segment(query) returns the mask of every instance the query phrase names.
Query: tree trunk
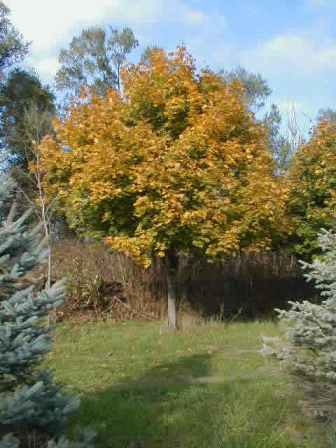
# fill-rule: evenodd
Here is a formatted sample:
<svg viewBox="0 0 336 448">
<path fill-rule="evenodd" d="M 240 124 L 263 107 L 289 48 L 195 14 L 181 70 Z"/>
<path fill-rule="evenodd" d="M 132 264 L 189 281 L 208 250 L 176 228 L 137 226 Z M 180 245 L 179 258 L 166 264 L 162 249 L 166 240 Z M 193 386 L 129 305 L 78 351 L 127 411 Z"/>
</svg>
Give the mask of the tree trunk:
<svg viewBox="0 0 336 448">
<path fill-rule="evenodd" d="M 166 262 L 167 278 L 167 288 L 168 310 L 168 328 L 175 331 L 177 328 L 177 284 L 176 280 L 178 268 L 178 255 L 172 251 L 167 254 Z"/>
<path fill-rule="evenodd" d="M 176 288 L 176 283 L 175 279 L 174 272 L 168 270 L 167 275 L 167 288 L 168 310 L 168 328 L 175 330 L 177 329 L 177 316 L 176 303 L 177 299 Z"/>
</svg>

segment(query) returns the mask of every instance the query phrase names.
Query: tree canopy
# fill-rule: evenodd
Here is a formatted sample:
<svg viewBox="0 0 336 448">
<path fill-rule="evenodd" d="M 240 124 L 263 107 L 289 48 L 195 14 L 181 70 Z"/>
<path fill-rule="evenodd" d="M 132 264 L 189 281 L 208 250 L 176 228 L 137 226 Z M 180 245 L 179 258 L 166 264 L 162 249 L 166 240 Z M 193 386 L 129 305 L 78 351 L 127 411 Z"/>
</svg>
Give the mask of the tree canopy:
<svg viewBox="0 0 336 448">
<path fill-rule="evenodd" d="M 0 0 L 0 79 L 3 79 L 5 71 L 9 68 L 14 64 L 21 61 L 26 54 L 28 50 L 29 44 L 25 43 L 20 33 L 18 32 L 10 21 L 8 16 L 10 12 L 9 8 Z"/>
<path fill-rule="evenodd" d="M 295 228 L 294 236 L 295 252 L 306 259 L 319 252 L 317 236 L 321 228 L 328 229 L 332 228 L 336 221 L 336 123 L 332 121 L 321 121 L 316 127 L 310 140 L 300 148 L 295 155 L 289 171 L 290 183 L 289 211 L 294 222 Z"/>
<path fill-rule="evenodd" d="M 111 27 L 105 29 L 101 27 L 92 27 L 82 31 L 80 35 L 73 38 L 68 49 L 62 49 L 59 55 L 59 61 L 61 66 L 56 75 L 56 84 L 58 89 L 64 92 L 70 97 L 79 95 L 81 87 L 86 86 L 91 87 L 96 94 L 104 96 L 109 88 L 115 88 L 120 89 L 120 75 L 121 69 L 126 61 L 129 54 L 138 46 L 138 42 L 133 32 L 130 28 L 124 28 L 120 31 Z"/>
<path fill-rule="evenodd" d="M 44 87 L 38 77 L 34 72 L 30 72 L 20 69 L 16 69 L 10 72 L 6 81 L 0 88 L 0 134 L 2 151 L 6 151 L 7 156 L 12 164 L 25 168 L 31 158 L 32 140 L 40 141 L 44 135 L 51 132 L 51 118 L 55 112 L 54 97 L 48 87 Z M 35 125 L 31 121 L 33 112 L 36 116 Z"/>
<path fill-rule="evenodd" d="M 318 122 L 325 121 L 331 121 L 336 122 L 336 112 L 334 109 L 330 108 L 325 108 L 327 109 L 320 109 L 318 112 L 317 120 Z"/>
<path fill-rule="evenodd" d="M 245 87 L 244 99 L 248 108 L 259 116 L 259 120 L 266 126 L 269 134 L 269 148 L 276 163 L 276 172 L 279 174 L 284 173 L 287 169 L 292 156 L 292 147 L 289 140 L 284 136 L 281 128 L 282 118 L 280 111 L 276 104 L 272 104 L 268 107 L 267 102 L 270 102 L 272 91 L 267 81 L 263 78 L 261 74 L 251 72 L 240 66 L 230 71 L 221 71 L 220 73 L 227 82 L 238 81 Z"/>
<path fill-rule="evenodd" d="M 183 47 L 175 52 L 168 55 L 163 50 L 153 50 L 144 61 L 123 71 L 124 95 L 111 90 L 106 98 L 94 97 L 86 104 L 78 105 L 72 109 L 68 118 L 59 122 L 56 128 L 57 139 L 46 139 L 41 148 L 46 175 L 46 187 L 50 194 L 56 189 L 63 203 L 63 209 L 71 225 L 79 231 L 86 229 L 106 238 L 112 247 L 126 252 L 148 264 L 153 255 L 165 256 L 170 250 L 202 253 L 210 257 L 221 256 L 246 248 L 253 250 L 271 247 L 284 225 L 283 220 L 284 188 L 273 175 L 273 163 L 267 147 L 267 137 L 263 126 L 258 123 L 243 101 L 244 89 L 239 81 L 228 82 L 208 71 L 198 73 L 193 60 Z"/>
<path fill-rule="evenodd" d="M 264 107 L 267 99 L 271 95 L 272 91 L 267 82 L 259 73 L 254 73 L 250 72 L 244 68 L 240 66 L 230 71 L 221 71 L 222 75 L 226 81 L 231 82 L 237 80 L 242 83 L 245 89 L 245 99 L 249 107 L 256 111 Z"/>
</svg>

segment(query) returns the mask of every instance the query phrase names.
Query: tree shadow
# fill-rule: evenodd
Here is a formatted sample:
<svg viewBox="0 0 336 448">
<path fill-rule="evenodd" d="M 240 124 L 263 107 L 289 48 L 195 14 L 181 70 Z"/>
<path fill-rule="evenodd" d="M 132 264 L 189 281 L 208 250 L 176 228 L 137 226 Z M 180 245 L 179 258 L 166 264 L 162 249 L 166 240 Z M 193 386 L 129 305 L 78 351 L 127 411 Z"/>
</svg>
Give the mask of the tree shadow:
<svg viewBox="0 0 336 448">
<path fill-rule="evenodd" d="M 97 431 L 97 448 L 257 448 L 278 448 L 311 447 L 315 444 L 304 445 L 301 439 L 296 442 L 286 432 L 288 415 L 294 415 L 298 410 L 296 406 L 285 393 L 286 399 L 280 399 L 279 388 L 282 382 L 275 377 L 266 380 L 252 374 L 242 376 L 240 371 L 227 372 L 225 377 L 217 377 L 211 376 L 210 366 L 211 355 L 206 353 L 187 356 L 149 369 L 140 377 L 126 377 L 120 382 L 106 387 L 83 396 L 79 419 L 82 426 L 89 426 Z M 318 444 L 315 446 L 328 446 L 325 444 Z"/>
<path fill-rule="evenodd" d="M 82 397 L 82 401 L 80 417 L 81 424 L 95 427 L 98 434 L 97 446 L 107 448 L 121 448 L 131 447 L 136 448 L 179 447 L 182 433 L 205 432 L 201 425 L 205 425 L 209 418 L 208 402 L 204 399 L 204 391 L 206 379 L 209 374 L 209 364 L 210 354 L 198 354 L 178 359 L 173 362 L 159 365 L 148 370 L 143 376 L 137 378 L 127 377 L 121 382 L 97 392 Z M 188 406 L 190 411 L 185 412 Z"/>
</svg>

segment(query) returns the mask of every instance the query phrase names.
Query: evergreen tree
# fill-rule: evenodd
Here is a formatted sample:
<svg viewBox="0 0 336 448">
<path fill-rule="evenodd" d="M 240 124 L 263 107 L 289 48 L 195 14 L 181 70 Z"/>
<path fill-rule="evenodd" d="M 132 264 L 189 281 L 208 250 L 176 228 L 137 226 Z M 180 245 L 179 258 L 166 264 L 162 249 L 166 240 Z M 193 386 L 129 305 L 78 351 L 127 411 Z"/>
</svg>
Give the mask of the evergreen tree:
<svg viewBox="0 0 336 448">
<path fill-rule="evenodd" d="M 6 158 L 10 164 L 20 167 L 26 172 L 28 168 L 28 164 L 34 157 L 34 145 L 33 140 L 39 142 L 47 134 L 52 133 L 52 119 L 55 113 L 54 97 L 48 86 L 43 86 L 37 75 L 33 71 L 29 72 L 18 68 L 10 72 L 6 81 L 0 88 L 0 147 Z M 32 111 L 37 118 L 32 122 Z"/>
<path fill-rule="evenodd" d="M 303 263 L 303 267 L 308 271 L 305 275 L 308 281 L 313 281 L 321 293 L 322 302 L 318 304 L 307 301 L 291 303 L 291 309 L 287 311 L 279 310 L 280 318 L 289 323 L 287 335 L 290 346 L 285 354 L 285 358 L 294 370 L 310 378 L 336 382 L 336 234 L 329 231 L 322 231 L 318 237 L 319 246 L 324 255 L 314 260 L 312 264 Z"/>
<path fill-rule="evenodd" d="M 91 447 L 92 434 L 88 434 L 83 440 L 71 445 L 63 436 L 68 418 L 78 407 L 79 399 L 66 396 L 54 381 L 51 372 L 39 368 L 39 364 L 51 348 L 51 331 L 46 322 L 48 313 L 62 302 L 64 289 L 62 282 L 55 283 L 49 290 L 40 290 L 33 279 L 37 275 L 32 270 L 42 264 L 47 254 L 44 242 L 41 238 L 39 228 L 30 229 L 27 224 L 29 212 L 17 217 L 15 202 L 15 187 L 12 181 L 1 179 L 0 186 L 0 444 L 0 448 L 29 447 Z M 14 204 L 8 209 L 10 201 Z"/>
<path fill-rule="evenodd" d="M 19 32 L 15 28 L 9 19 L 10 10 L 4 3 L 3 1 L 0 1 L 0 80 L 2 80 L 7 70 L 16 63 L 21 61 L 28 51 L 29 44 L 24 42 L 23 38 Z"/>
<path fill-rule="evenodd" d="M 290 371 L 300 378 L 300 384 L 304 385 L 309 398 L 315 398 L 310 402 L 319 413 L 335 409 L 336 358 L 336 234 L 330 231 L 323 230 L 319 235 L 318 242 L 323 255 L 315 259 L 311 264 L 303 263 L 303 268 L 307 271 L 305 275 L 308 281 L 313 281 L 317 289 L 321 291 L 321 303 L 314 303 L 307 301 L 301 302 L 290 302 L 291 308 L 287 310 L 278 310 L 281 321 L 285 322 L 287 328 L 285 341 L 278 339 L 265 342 L 264 353 L 276 355 Z"/>
</svg>

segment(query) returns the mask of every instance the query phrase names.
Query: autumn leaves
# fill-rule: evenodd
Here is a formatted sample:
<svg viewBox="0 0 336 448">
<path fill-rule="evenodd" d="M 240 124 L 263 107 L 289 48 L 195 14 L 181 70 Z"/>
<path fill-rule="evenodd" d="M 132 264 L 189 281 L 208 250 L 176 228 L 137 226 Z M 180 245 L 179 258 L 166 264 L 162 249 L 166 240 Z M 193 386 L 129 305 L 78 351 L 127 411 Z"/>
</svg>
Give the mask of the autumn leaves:
<svg viewBox="0 0 336 448">
<path fill-rule="evenodd" d="M 105 97 L 89 97 L 72 108 L 66 118 L 56 124 L 56 138 L 46 138 L 40 149 L 45 174 L 44 185 L 50 198 L 57 195 L 59 208 L 76 231 L 103 237 L 114 248 L 128 253 L 148 266 L 154 255 L 163 257 L 171 250 L 197 254 L 211 258 L 224 256 L 243 250 L 254 251 L 274 248 L 284 243 L 295 230 L 295 223 L 288 212 L 295 190 L 293 180 L 275 175 L 274 164 L 268 146 L 268 133 L 248 109 L 244 101 L 244 89 L 238 81 L 225 82 L 223 78 L 209 71 L 198 72 L 193 60 L 183 47 L 168 55 L 163 50 L 153 50 L 138 64 L 129 67 L 122 72 L 123 94 L 111 90 Z M 335 151 L 330 156 L 334 163 Z M 300 173 L 300 162 L 295 169 Z"/>
</svg>

